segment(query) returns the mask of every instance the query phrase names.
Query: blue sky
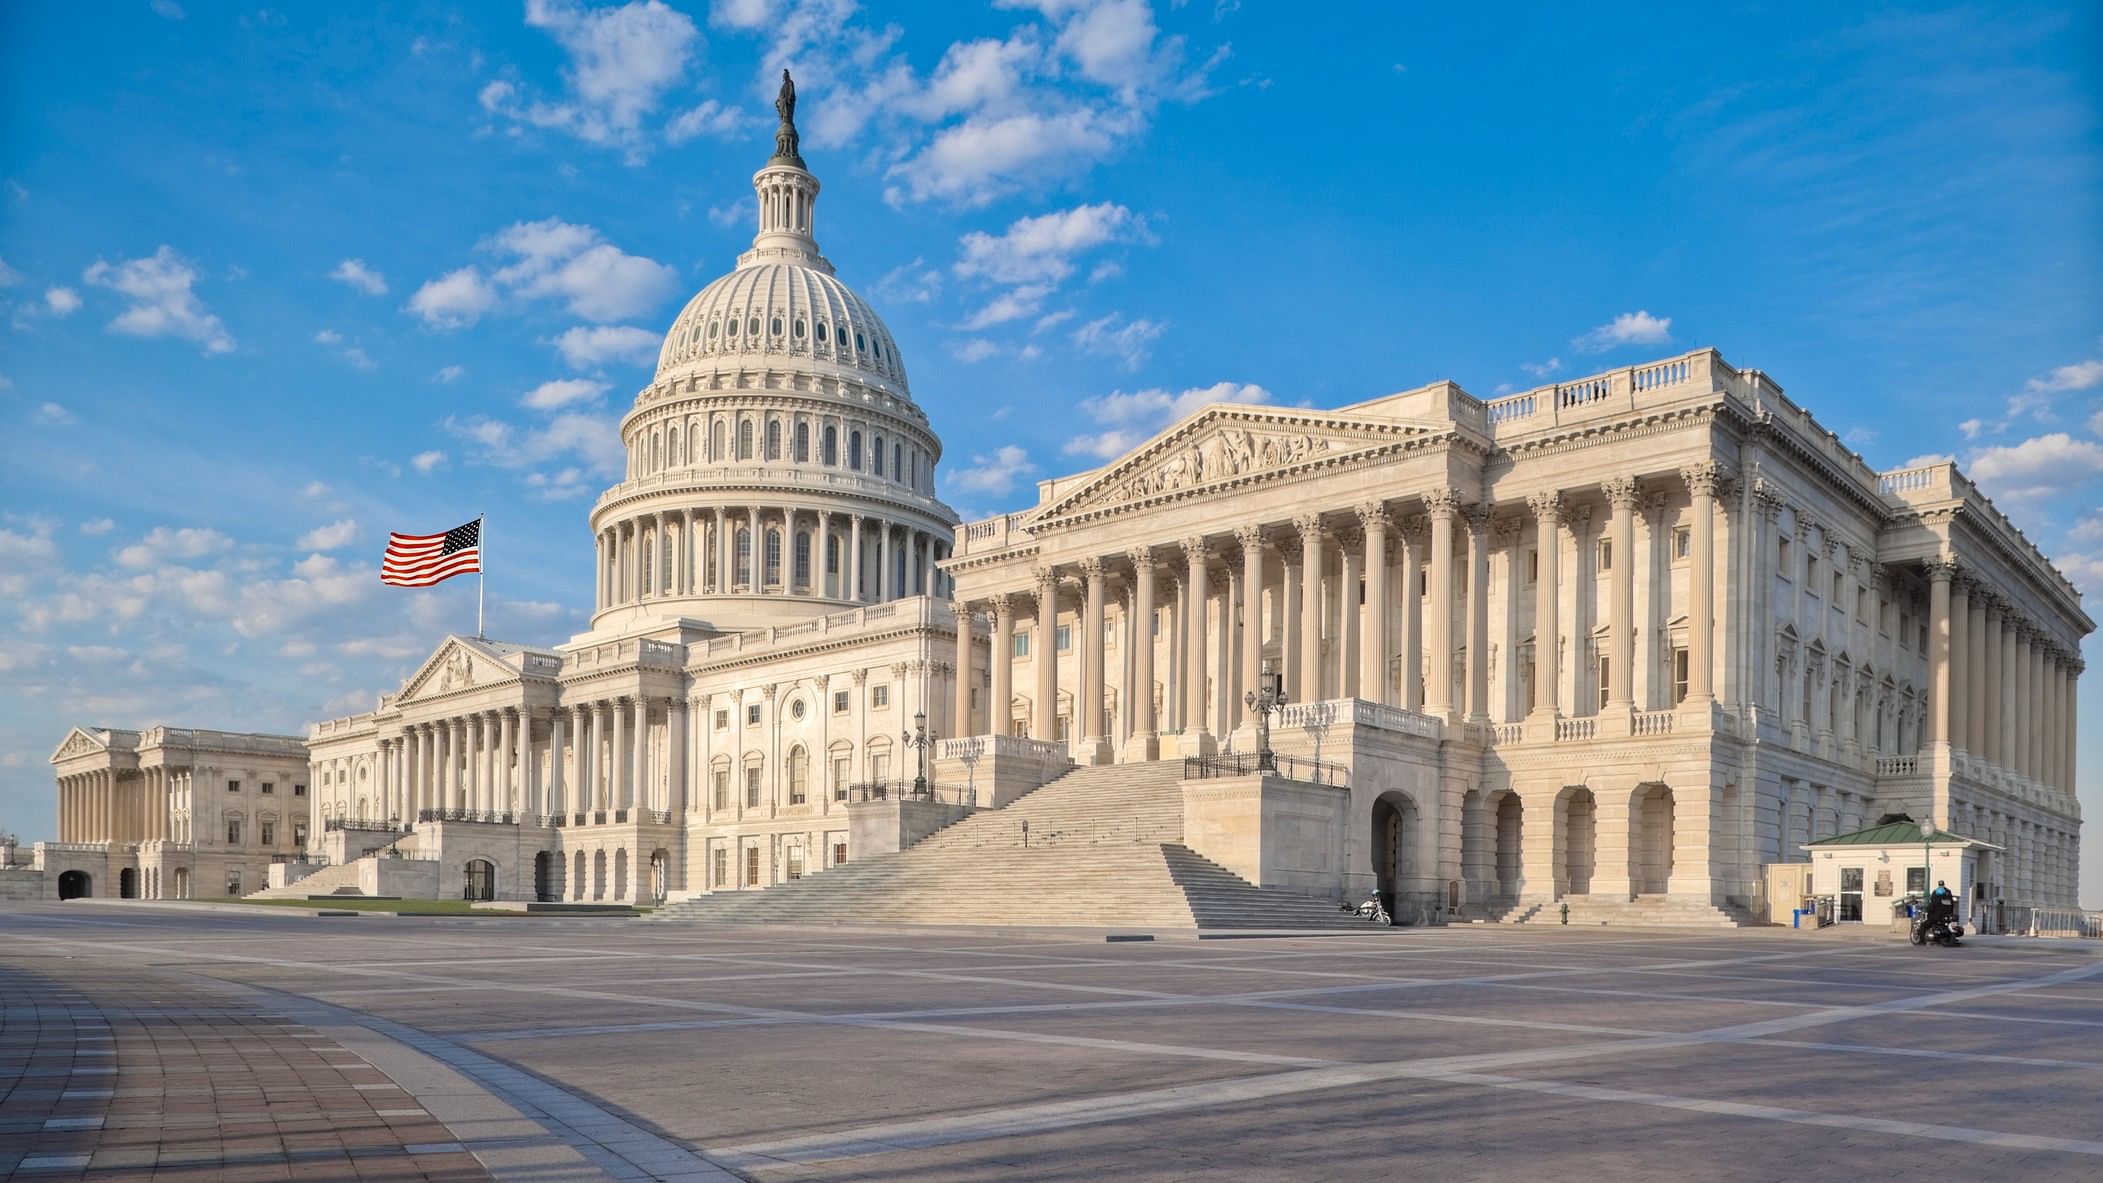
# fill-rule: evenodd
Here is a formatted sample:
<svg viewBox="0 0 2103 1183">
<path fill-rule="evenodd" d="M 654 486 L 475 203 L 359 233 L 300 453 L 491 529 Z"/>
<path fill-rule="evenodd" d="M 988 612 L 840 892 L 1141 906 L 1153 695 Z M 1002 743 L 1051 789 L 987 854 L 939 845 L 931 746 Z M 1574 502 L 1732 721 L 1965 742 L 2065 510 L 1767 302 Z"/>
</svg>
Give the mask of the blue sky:
<svg viewBox="0 0 2103 1183">
<path fill-rule="evenodd" d="M 2103 70 L 2097 8 L 1664 7 L 1605 11 L 1064 0 L 856 5 L 849 0 L 383 5 L 361 10 L 142 2 L 0 7 L 0 828 L 45 837 L 53 827 L 47 756 L 67 725 L 169 722 L 279 729 L 370 706 L 448 631 L 473 627 L 472 581 L 416 593 L 380 588 L 371 570 L 384 533 L 490 515 L 492 634 L 547 643 L 581 630 L 590 601 L 588 502 L 618 472 L 613 427 L 682 301 L 730 264 L 752 234 L 750 174 L 768 154 L 778 68 L 797 72 L 806 157 L 823 182 L 817 235 L 845 278 L 875 302 L 904 348 L 914 390 L 947 442 L 941 488 L 967 517 L 1026 504 L 1034 477 L 1086 467 L 1209 396 L 1332 406 L 1450 376 L 1480 396 L 1707 344 L 1770 374 L 1878 467 L 1955 454 L 2078 584 L 2103 589 Z M 2082 787 L 2091 812 L 2103 805 L 2103 688 L 2084 700 Z M 2086 895 L 2103 904 L 2103 827 L 2089 828 Z"/>
</svg>

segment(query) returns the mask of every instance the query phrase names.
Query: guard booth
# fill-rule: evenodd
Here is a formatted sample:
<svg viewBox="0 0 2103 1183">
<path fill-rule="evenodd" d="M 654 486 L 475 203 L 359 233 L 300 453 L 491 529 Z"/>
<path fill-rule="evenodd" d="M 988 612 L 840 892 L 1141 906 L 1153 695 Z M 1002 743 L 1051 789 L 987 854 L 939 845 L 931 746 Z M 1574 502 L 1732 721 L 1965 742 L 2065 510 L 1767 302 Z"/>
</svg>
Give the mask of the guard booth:
<svg viewBox="0 0 2103 1183">
<path fill-rule="evenodd" d="M 1919 823 L 1901 820 L 1804 844 L 1801 848 L 1809 855 L 1813 894 L 1834 897 L 1834 922 L 1841 924 L 1866 923 L 1882 926 L 1891 923 L 1895 906 L 1904 904 L 1909 896 L 1920 898 L 1940 879 L 1956 898 L 1958 922 L 1974 929 L 1981 898 L 1980 888 L 1992 879 L 1991 860 L 2002 848 L 1938 828 L 1924 834 Z"/>
</svg>

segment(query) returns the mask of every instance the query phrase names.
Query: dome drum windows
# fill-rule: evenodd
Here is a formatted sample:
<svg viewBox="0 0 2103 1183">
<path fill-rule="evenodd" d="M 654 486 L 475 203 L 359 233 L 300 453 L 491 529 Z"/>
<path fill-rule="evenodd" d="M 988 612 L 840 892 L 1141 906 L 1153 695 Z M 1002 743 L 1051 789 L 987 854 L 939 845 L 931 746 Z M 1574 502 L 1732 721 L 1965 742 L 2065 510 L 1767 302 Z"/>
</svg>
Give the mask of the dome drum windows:
<svg viewBox="0 0 2103 1183">
<path fill-rule="evenodd" d="M 784 323 L 781 317 L 777 315 L 771 318 L 769 323 L 770 335 L 776 337 L 780 337 L 784 331 Z"/>
</svg>

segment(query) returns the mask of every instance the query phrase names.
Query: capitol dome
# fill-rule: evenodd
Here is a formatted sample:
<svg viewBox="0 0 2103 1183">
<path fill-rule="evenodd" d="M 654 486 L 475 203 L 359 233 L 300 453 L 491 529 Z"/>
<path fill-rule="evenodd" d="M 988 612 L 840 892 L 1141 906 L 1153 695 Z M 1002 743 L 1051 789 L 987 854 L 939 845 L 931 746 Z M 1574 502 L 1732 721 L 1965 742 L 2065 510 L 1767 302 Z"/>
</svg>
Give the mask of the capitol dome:
<svg viewBox="0 0 2103 1183">
<path fill-rule="evenodd" d="M 910 393 L 899 347 L 871 305 L 838 278 L 813 235 L 818 182 L 801 159 L 794 122 L 795 92 L 785 73 L 774 155 L 752 178 L 758 198 L 758 231 L 732 271 L 703 287 L 677 315 L 664 339 L 655 376 L 621 422 L 627 478 L 601 495 L 590 516 L 599 551 L 594 631 L 638 629 L 676 621 L 722 632 L 782 625 L 855 605 L 948 593 L 947 578 L 934 565 L 948 553 L 958 517 L 934 496 L 934 472 L 942 446 Z"/>
</svg>

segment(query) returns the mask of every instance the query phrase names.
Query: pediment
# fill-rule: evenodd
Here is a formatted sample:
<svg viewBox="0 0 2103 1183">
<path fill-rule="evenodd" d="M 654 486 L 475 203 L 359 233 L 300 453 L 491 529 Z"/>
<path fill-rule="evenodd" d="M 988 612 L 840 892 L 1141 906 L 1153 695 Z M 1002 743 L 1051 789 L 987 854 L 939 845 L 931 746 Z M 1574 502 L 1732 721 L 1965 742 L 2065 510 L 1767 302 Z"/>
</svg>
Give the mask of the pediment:
<svg viewBox="0 0 2103 1183">
<path fill-rule="evenodd" d="M 1432 435 L 1431 429 L 1413 424 L 1353 418 L 1335 413 L 1217 403 L 1198 412 L 1102 468 L 1076 488 L 1040 510 L 1034 522 L 1093 513 L 1321 467 L 1347 464 L 1356 458 L 1390 450 L 1413 437 Z"/>
<path fill-rule="evenodd" d="M 52 754 L 49 761 L 54 763 L 66 759 L 106 752 L 110 746 L 96 733 L 80 726 L 71 729 Z"/>
<path fill-rule="evenodd" d="M 505 657 L 466 638 L 453 636 L 448 638 L 404 684 L 396 703 L 406 703 L 469 689 L 520 681 L 520 672 Z"/>
</svg>

